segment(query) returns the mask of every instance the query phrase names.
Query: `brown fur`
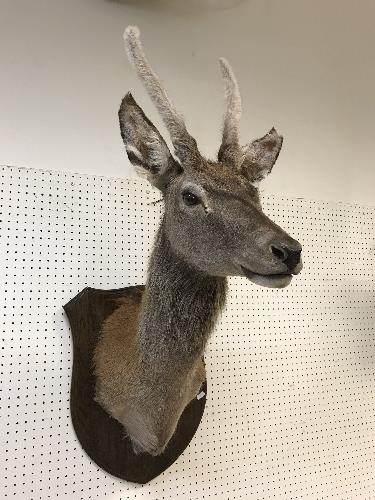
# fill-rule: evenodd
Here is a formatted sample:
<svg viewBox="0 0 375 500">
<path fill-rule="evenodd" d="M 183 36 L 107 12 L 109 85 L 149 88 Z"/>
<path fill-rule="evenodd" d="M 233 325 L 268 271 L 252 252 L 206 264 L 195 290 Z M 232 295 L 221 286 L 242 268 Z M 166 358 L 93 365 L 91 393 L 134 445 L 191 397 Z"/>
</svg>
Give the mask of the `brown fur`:
<svg viewBox="0 0 375 500">
<path fill-rule="evenodd" d="M 103 326 L 100 339 L 96 347 L 94 357 L 95 373 L 97 378 L 96 393 L 96 401 L 113 417 L 123 424 L 126 434 L 130 436 L 135 452 L 145 451 L 154 455 L 161 454 L 173 434 L 184 407 L 197 395 L 205 379 L 205 370 L 203 357 L 199 356 L 186 366 L 177 367 L 169 363 L 156 367 L 147 363 L 141 352 L 139 340 L 139 319 L 142 305 L 140 300 L 132 298 L 121 300 L 117 309 L 108 317 Z"/>
</svg>

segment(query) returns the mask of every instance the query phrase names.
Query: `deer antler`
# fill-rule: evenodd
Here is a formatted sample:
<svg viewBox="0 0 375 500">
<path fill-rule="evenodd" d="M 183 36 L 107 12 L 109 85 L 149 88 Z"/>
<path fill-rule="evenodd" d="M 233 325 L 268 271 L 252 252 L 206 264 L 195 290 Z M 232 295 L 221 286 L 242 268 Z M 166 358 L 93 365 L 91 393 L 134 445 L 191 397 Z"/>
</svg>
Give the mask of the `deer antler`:
<svg viewBox="0 0 375 500">
<path fill-rule="evenodd" d="M 241 117 L 242 111 L 241 97 L 238 84 L 232 69 L 230 65 L 226 59 L 220 58 L 219 63 L 225 86 L 226 110 L 224 117 L 223 133 L 222 140 L 218 155 L 219 160 L 228 162 L 237 167 L 243 158 L 243 152 L 239 142 L 239 121 Z"/>
<path fill-rule="evenodd" d="M 128 26 L 124 33 L 124 37 L 127 53 L 129 60 L 134 66 L 150 97 L 157 108 L 170 134 L 171 138 L 176 154 L 182 162 L 188 162 L 200 158 L 200 156 L 195 139 L 188 133 L 182 116 L 177 112 L 173 104 L 168 97 L 163 87 L 159 78 L 151 67 L 144 53 L 140 39 L 140 33 L 138 28 L 134 26 Z M 198 162 L 194 161 L 195 165 Z"/>
</svg>

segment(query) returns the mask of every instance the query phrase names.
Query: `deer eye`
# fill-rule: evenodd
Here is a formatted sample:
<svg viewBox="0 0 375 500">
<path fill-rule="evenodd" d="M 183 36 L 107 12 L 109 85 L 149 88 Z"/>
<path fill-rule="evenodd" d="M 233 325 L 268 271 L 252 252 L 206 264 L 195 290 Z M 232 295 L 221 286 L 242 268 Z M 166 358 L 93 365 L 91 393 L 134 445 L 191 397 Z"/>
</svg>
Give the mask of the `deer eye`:
<svg viewBox="0 0 375 500">
<path fill-rule="evenodd" d="M 184 191 L 186 192 L 183 192 L 182 196 L 184 203 L 188 206 L 192 206 L 196 205 L 200 203 L 200 200 L 196 195 L 189 191 Z"/>
</svg>

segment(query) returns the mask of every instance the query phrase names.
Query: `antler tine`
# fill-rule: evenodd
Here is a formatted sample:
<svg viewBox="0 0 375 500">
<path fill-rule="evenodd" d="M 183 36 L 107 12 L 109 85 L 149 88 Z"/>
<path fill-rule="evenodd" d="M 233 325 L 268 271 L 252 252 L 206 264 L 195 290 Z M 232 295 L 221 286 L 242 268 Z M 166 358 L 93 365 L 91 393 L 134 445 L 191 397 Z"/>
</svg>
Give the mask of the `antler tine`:
<svg viewBox="0 0 375 500">
<path fill-rule="evenodd" d="M 144 53 L 140 39 L 140 32 L 138 28 L 134 26 L 128 26 L 124 33 L 124 37 L 128 59 L 134 66 L 149 95 L 157 108 L 169 132 L 177 155 L 181 161 L 186 161 L 199 155 L 196 141 L 187 131 L 183 118 L 176 110 L 173 104 L 168 97 L 157 74 L 152 69 Z"/>
<path fill-rule="evenodd" d="M 225 86 L 226 109 L 224 117 L 223 132 L 222 141 L 218 155 L 220 160 L 224 160 L 237 164 L 242 153 L 242 150 L 239 144 L 239 123 L 242 112 L 242 108 L 241 97 L 238 84 L 232 69 L 226 58 L 220 58 L 219 63 Z"/>
</svg>

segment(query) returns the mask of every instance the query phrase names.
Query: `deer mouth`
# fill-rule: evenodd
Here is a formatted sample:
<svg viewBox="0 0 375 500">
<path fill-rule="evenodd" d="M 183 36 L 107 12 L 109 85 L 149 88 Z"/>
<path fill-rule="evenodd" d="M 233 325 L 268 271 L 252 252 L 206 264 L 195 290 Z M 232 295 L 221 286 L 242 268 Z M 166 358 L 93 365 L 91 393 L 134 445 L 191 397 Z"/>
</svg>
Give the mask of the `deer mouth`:
<svg viewBox="0 0 375 500">
<path fill-rule="evenodd" d="M 261 286 L 272 288 L 283 288 L 289 285 L 293 277 L 292 274 L 273 274 L 267 275 L 256 273 L 242 266 L 241 267 L 242 271 L 245 277 L 254 283 Z"/>
</svg>

